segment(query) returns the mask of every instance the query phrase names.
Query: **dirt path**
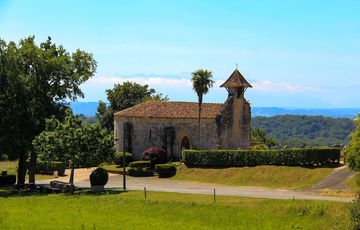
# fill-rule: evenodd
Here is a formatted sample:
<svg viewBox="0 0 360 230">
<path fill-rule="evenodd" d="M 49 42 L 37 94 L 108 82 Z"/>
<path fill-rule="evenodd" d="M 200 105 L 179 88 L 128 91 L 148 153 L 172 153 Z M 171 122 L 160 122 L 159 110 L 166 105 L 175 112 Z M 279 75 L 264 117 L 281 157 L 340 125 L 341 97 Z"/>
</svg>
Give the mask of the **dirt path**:
<svg viewBox="0 0 360 230">
<path fill-rule="evenodd" d="M 309 191 L 324 189 L 345 190 L 349 190 L 349 189 L 346 183 L 350 177 L 354 175 L 354 172 L 350 170 L 347 166 L 343 166 L 333 170 L 331 173 L 318 183 L 312 187 Z"/>
<path fill-rule="evenodd" d="M 259 187 L 235 186 L 231 186 L 216 184 L 205 183 L 185 181 L 178 181 L 153 177 L 144 178 L 144 177 L 127 177 L 127 189 L 132 190 L 143 190 L 145 186 L 148 191 L 177 192 L 181 193 L 202 194 L 213 194 L 215 188 L 216 194 L 220 195 L 239 196 L 260 198 L 283 199 L 297 199 L 320 200 L 327 200 L 344 202 L 348 202 L 352 201 L 352 198 L 344 198 L 328 196 L 321 196 L 312 191 L 298 191 L 282 189 L 274 189 Z M 90 187 L 89 176 L 91 172 L 94 168 L 90 169 L 77 169 L 75 172 L 75 184 L 79 187 Z M 108 188 L 122 188 L 123 180 L 123 176 L 116 174 L 110 174 L 109 180 L 106 186 Z M 69 176 L 56 178 L 59 180 L 68 182 Z M 37 183 L 49 183 L 50 180 L 45 180 L 43 181 L 37 181 Z"/>
</svg>

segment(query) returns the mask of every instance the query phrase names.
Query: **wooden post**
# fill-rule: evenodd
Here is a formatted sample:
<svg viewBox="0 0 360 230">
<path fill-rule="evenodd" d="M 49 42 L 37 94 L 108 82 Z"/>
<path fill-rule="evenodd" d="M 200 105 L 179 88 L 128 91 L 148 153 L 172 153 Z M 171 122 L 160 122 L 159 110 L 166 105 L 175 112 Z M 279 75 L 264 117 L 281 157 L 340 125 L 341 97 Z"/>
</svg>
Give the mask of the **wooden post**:
<svg viewBox="0 0 360 230">
<path fill-rule="evenodd" d="M 146 200 L 147 198 L 146 187 L 144 187 L 144 196 Z"/>
<path fill-rule="evenodd" d="M 213 192 L 214 196 L 213 194 L 213 201 L 215 204 L 216 200 L 216 190 L 214 188 Z"/>
</svg>

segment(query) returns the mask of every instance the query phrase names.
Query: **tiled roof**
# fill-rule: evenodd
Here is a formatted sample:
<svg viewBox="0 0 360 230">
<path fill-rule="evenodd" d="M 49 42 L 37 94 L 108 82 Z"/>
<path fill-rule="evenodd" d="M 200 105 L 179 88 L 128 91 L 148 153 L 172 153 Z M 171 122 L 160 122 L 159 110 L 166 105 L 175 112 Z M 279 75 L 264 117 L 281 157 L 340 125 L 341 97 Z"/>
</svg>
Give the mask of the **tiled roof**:
<svg viewBox="0 0 360 230">
<path fill-rule="evenodd" d="M 226 81 L 219 87 L 225 87 L 229 88 L 234 87 L 239 87 L 252 88 L 252 86 L 246 80 L 240 72 L 236 69 Z"/>
<path fill-rule="evenodd" d="M 119 111 L 114 114 L 115 116 L 124 117 L 131 117 L 154 118 L 168 118 L 179 119 L 183 118 L 192 119 L 198 119 L 198 103 L 194 102 L 175 102 L 165 101 L 167 102 L 159 101 L 148 101 L 134 106 L 130 108 Z M 221 106 L 224 104 L 214 103 L 203 103 L 202 106 L 201 119 L 213 119 L 220 114 Z"/>
</svg>

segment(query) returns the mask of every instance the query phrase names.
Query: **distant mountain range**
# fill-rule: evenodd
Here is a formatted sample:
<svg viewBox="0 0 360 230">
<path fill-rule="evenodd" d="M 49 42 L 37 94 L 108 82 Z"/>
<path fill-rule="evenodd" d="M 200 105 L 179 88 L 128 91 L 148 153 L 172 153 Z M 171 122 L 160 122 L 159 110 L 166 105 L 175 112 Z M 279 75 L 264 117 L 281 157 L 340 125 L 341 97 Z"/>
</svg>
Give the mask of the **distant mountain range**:
<svg viewBox="0 0 360 230">
<path fill-rule="evenodd" d="M 297 115 L 320 116 L 324 116 L 336 118 L 348 118 L 352 119 L 356 117 L 357 114 L 360 114 L 360 108 L 326 108 L 322 109 L 318 108 L 291 108 L 269 107 L 252 107 L 252 116 L 254 117 L 259 116 L 263 116 L 268 117 L 278 115 Z M 70 104 L 75 114 L 82 114 L 85 116 L 95 116 L 97 110 L 98 102 L 74 102 Z"/>
</svg>

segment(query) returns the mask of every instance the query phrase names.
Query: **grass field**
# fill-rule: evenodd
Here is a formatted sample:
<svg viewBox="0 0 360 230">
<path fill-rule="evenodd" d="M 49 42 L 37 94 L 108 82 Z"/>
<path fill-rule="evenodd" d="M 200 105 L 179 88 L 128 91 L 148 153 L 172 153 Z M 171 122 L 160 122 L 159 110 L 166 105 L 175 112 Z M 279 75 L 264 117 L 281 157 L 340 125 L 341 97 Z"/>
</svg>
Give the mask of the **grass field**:
<svg viewBox="0 0 360 230">
<path fill-rule="evenodd" d="M 0 161 L 0 172 L 3 171 L 8 171 L 8 174 L 12 175 L 16 175 L 17 173 L 18 162 L 16 161 Z M 51 179 L 55 177 L 51 175 L 45 175 L 37 174 L 36 177 L 36 179 L 44 180 L 49 179 Z M 28 174 L 27 177 L 28 179 Z"/>
<path fill-rule="evenodd" d="M 0 218 L 0 225 L 2 229 L 327 229 L 347 229 L 349 222 L 347 204 L 343 203 L 320 201 L 278 200 L 217 196 L 216 203 L 213 203 L 213 197 L 209 195 L 198 195 L 171 193 L 148 192 L 146 201 L 142 192 L 138 191 L 130 191 L 119 194 L 105 195 L 87 195 L 83 194 L 71 196 L 67 195 L 52 195 L 0 198 L 1 207 Z"/>
<path fill-rule="evenodd" d="M 247 167 L 235 168 L 211 169 L 189 168 L 183 165 L 177 168 L 177 175 L 172 179 L 180 180 L 195 181 L 230 185 L 247 186 L 257 186 L 277 188 L 281 188 L 300 189 L 309 188 L 318 182 L 332 171 L 334 168 L 310 168 L 300 167 L 278 166 L 267 166 Z"/>
</svg>

